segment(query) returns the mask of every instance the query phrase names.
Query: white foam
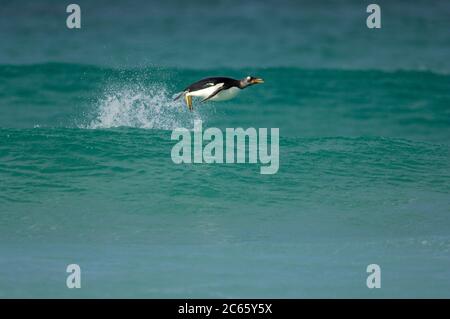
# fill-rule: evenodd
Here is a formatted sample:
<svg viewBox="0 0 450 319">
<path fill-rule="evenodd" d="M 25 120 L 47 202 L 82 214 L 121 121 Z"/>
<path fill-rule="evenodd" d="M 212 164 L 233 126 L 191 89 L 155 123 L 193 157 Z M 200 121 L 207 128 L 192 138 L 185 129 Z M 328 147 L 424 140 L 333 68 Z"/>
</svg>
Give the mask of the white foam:
<svg viewBox="0 0 450 319">
<path fill-rule="evenodd" d="M 98 102 L 95 117 L 96 118 L 83 128 L 98 129 L 120 127 L 129 127 L 151 129 L 155 129 L 172 130 L 178 127 L 184 127 L 188 128 L 193 127 L 193 122 L 198 119 L 203 120 L 201 114 L 196 110 L 190 112 L 184 104 L 183 100 L 173 101 L 173 97 L 169 94 L 164 86 L 160 85 L 155 85 L 151 87 L 145 87 L 142 85 L 128 85 L 128 87 L 116 89 L 117 88 L 109 88 Z"/>
</svg>

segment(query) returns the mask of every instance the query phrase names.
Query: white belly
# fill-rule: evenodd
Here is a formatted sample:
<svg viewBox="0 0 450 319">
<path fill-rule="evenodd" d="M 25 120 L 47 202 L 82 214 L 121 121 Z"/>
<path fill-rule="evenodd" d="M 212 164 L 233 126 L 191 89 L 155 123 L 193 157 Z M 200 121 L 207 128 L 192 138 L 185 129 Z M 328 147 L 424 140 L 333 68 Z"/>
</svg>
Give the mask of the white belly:
<svg viewBox="0 0 450 319">
<path fill-rule="evenodd" d="M 213 101 L 222 101 L 231 99 L 235 97 L 240 91 L 240 89 L 236 87 L 232 87 L 230 88 L 222 91 L 212 98 L 210 99 Z"/>
<path fill-rule="evenodd" d="M 240 89 L 236 87 L 232 87 L 230 88 L 220 92 L 212 98 L 209 100 L 215 101 L 219 101 L 228 100 L 233 98 L 239 93 Z M 216 89 L 223 85 L 222 83 L 204 89 L 192 92 L 187 93 L 188 96 L 198 97 L 205 98 L 209 96 L 216 91 Z"/>
</svg>

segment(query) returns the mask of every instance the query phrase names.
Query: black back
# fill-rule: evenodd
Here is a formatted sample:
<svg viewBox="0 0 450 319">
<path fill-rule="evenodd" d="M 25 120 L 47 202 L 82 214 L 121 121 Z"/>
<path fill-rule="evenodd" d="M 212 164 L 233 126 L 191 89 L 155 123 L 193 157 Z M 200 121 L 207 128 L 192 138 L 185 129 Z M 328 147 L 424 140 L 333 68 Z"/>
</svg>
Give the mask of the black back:
<svg viewBox="0 0 450 319">
<path fill-rule="evenodd" d="M 210 77 L 198 81 L 185 88 L 184 91 L 191 92 L 196 91 L 215 85 L 219 83 L 224 83 L 223 89 L 227 89 L 231 87 L 239 87 L 240 81 L 232 78 L 224 77 Z"/>
</svg>

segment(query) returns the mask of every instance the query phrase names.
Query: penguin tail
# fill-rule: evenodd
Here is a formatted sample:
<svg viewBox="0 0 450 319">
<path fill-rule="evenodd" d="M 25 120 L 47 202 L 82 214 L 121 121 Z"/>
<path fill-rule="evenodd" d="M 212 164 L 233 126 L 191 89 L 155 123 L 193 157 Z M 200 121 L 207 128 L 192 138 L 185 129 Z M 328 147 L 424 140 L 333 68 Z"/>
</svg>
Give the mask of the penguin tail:
<svg viewBox="0 0 450 319">
<path fill-rule="evenodd" d="M 173 100 L 176 101 L 177 100 L 187 92 L 184 91 L 182 92 L 176 96 Z"/>
</svg>

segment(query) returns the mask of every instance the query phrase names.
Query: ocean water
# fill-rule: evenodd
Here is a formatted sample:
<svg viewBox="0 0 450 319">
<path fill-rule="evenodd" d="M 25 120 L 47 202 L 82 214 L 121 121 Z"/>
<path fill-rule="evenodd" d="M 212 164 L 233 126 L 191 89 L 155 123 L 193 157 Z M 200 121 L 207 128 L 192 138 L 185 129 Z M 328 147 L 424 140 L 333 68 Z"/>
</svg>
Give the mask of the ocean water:
<svg viewBox="0 0 450 319">
<path fill-rule="evenodd" d="M 448 2 L 378 1 L 382 9 L 382 29 L 370 31 L 365 25 L 367 2 L 311 1 L 193 1 L 78 1 L 82 10 L 82 29 L 70 30 L 65 27 L 65 3 L 60 1 L 1 1 L 0 18 L 0 297 L 37 298 L 123 297 L 150 298 L 221 297 L 311 298 L 450 297 L 450 23 Z M 260 175 L 260 164 L 207 164 L 175 165 L 171 159 L 171 130 L 180 127 L 193 128 L 194 120 L 202 120 L 205 127 L 280 128 L 280 169 L 275 175 Z M 249 74 L 264 78 L 266 83 L 246 89 L 234 100 L 217 103 L 194 104 L 194 113 L 172 97 L 183 88 L 202 77 L 223 75 L 240 78 Z M 78 263 L 82 271 L 82 289 L 66 288 L 67 264 Z M 377 263 L 382 269 L 382 288 L 368 290 L 366 266 Z"/>
</svg>

